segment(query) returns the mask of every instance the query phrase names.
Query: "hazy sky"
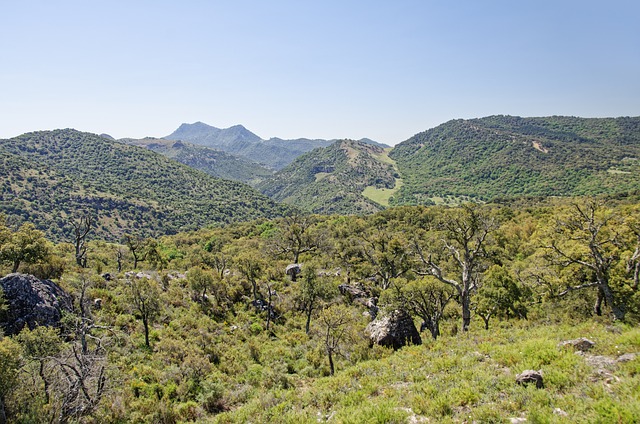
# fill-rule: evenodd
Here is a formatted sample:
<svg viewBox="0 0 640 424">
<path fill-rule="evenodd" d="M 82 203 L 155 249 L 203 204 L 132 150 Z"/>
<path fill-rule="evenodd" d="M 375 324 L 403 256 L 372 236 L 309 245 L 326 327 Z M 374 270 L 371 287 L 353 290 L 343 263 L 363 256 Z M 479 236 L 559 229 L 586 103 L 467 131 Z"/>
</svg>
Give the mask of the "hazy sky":
<svg viewBox="0 0 640 424">
<path fill-rule="evenodd" d="M 234 1 L 0 0 L 0 137 L 5 138 L 36 130 L 69 127 L 97 133 L 108 133 L 117 138 L 168 135 L 182 123 L 200 121 L 223 128 L 240 123 L 263 138 L 371 138 L 391 145 L 450 119 L 503 114 L 526 116 L 568 115 L 589 117 L 640 116 L 640 1 L 489 0 L 409 1 L 291 0 Z"/>
</svg>

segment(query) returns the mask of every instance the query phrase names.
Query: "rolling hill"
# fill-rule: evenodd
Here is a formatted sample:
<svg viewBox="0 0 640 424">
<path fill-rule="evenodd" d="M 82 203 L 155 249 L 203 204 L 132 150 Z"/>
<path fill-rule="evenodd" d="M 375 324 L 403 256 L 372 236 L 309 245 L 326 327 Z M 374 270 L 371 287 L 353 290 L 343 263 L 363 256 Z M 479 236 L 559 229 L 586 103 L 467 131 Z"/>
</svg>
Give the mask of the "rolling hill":
<svg viewBox="0 0 640 424">
<path fill-rule="evenodd" d="M 385 193 L 391 193 L 399 185 L 396 179 L 397 175 L 393 163 L 388 159 L 386 150 L 374 145 L 352 140 L 340 140 L 328 147 L 316 149 L 300 157 L 273 177 L 256 186 L 259 190 L 276 200 L 284 202 L 314 213 L 331 213 L 346 214 L 375 212 L 382 209 L 386 203 Z"/>
<path fill-rule="evenodd" d="M 191 167 L 205 172 L 215 177 L 243 182 L 253 186 L 263 180 L 273 175 L 274 171 L 242 157 L 233 155 L 223 151 L 179 141 L 154 138 L 147 138 L 143 139 L 124 139 L 118 140 L 129 144 L 146 148 Z"/>
<path fill-rule="evenodd" d="M 179 140 L 223 151 L 264 165 L 271 169 L 278 170 L 283 168 L 299 156 L 316 148 L 328 146 L 337 140 L 310 139 L 304 138 L 286 140 L 276 137 L 264 140 L 241 125 L 236 125 L 226 129 L 221 129 L 199 122 L 191 124 L 182 124 L 175 132 L 163 138 L 175 141 Z M 381 143 L 365 138 L 362 142 L 383 148 L 390 147 Z"/>
<path fill-rule="evenodd" d="M 215 224 L 282 215 L 285 209 L 244 184 L 215 178 L 146 149 L 132 146 L 91 134 L 68 129 L 28 133 L 12 139 L 0 140 L 0 212 L 6 215 L 10 223 L 33 222 L 53 240 L 66 240 L 70 233 L 69 220 L 81 213 L 97 214 L 99 221 L 95 237 L 108 240 L 117 240 L 126 232 L 138 233 L 142 236 L 168 234 Z"/>
<path fill-rule="evenodd" d="M 526 118 L 510 116 L 491 116 L 486 118 L 466 120 L 454 120 L 418 134 L 396 146 L 389 155 L 396 162 L 404 183 L 390 204 L 412 204 L 453 203 L 467 199 L 482 201 L 503 197 L 534 196 L 566 196 L 626 193 L 640 190 L 640 118 L 580 118 L 556 116 L 552 117 Z"/>
</svg>

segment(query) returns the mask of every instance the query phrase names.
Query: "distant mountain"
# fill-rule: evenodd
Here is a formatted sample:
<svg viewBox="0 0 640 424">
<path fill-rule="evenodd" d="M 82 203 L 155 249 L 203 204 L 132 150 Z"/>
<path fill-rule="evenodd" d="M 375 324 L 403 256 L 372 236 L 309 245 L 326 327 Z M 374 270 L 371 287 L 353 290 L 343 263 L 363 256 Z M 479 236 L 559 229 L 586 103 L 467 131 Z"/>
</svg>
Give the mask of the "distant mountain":
<svg viewBox="0 0 640 424">
<path fill-rule="evenodd" d="M 226 129 L 221 129 L 199 122 L 192 124 L 182 124 L 175 132 L 163 138 L 171 140 L 179 140 L 212 148 L 243 157 L 262 164 L 273 169 L 281 169 L 302 154 L 318 147 L 327 147 L 332 141 L 303 139 L 287 140 L 275 138 L 265 141 L 241 125 L 237 125 Z"/>
<path fill-rule="evenodd" d="M 347 214 L 375 212 L 382 209 L 399 184 L 396 178 L 397 173 L 385 150 L 374 145 L 352 140 L 340 140 L 325 148 L 318 148 L 301 156 L 273 177 L 256 186 L 259 190 L 276 200 L 284 202 L 314 213 L 330 213 Z"/>
<path fill-rule="evenodd" d="M 418 134 L 396 146 L 389 155 L 396 162 L 404 183 L 392 200 L 392 204 L 454 203 L 464 199 L 488 200 L 500 197 L 535 196 L 564 196 L 626 193 L 640 190 L 640 118 L 582 118 L 558 116 L 534 118 L 525 118 L 510 116 L 492 116 L 484 118 L 467 120 L 454 120 Z"/>
<path fill-rule="evenodd" d="M 16 224 L 30 220 L 55 240 L 68 240 L 71 233 L 69 219 L 85 211 L 98 215 L 100 220 L 94 236 L 108 240 L 119 240 L 124 233 L 129 232 L 147 236 L 174 233 L 229 222 L 282 215 L 286 209 L 242 183 L 219 179 L 181 164 L 149 150 L 106 139 L 97 135 L 70 130 L 31 132 L 9 140 L 0 140 L 0 212 L 6 215 L 9 222 Z"/>
<path fill-rule="evenodd" d="M 242 157 L 233 155 L 223 151 L 180 141 L 152 138 L 143 139 L 124 139 L 118 140 L 129 144 L 144 147 L 196 169 L 203 171 L 215 177 L 244 182 L 252 186 L 273 175 L 274 171 Z"/>
</svg>

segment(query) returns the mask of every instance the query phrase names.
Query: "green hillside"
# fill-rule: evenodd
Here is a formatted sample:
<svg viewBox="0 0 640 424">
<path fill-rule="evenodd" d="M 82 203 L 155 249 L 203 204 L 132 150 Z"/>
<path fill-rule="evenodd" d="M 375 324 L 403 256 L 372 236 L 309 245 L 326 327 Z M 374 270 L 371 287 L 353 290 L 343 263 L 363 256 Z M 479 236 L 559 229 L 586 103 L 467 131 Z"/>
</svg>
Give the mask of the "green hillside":
<svg viewBox="0 0 640 424">
<path fill-rule="evenodd" d="M 301 156 L 288 166 L 271 178 L 256 186 L 260 191 L 278 201 L 284 202 L 314 213 L 336 213 L 340 214 L 371 213 L 382 209 L 388 198 L 386 194 L 391 193 L 396 186 L 397 173 L 385 150 L 377 146 L 351 140 L 341 140 L 326 148 L 320 148 Z"/>
<path fill-rule="evenodd" d="M 215 177 L 248 183 L 253 186 L 271 175 L 275 172 L 257 163 L 241 157 L 226 153 L 226 152 L 184 142 L 153 138 L 143 139 L 125 139 L 119 140 L 129 144 L 147 148 L 191 167 L 205 172 Z"/>
<path fill-rule="evenodd" d="M 462 198 L 485 200 L 501 197 L 530 196 L 564 196 L 624 193 L 640 189 L 640 118 L 610 118 L 594 119 L 567 117 L 524 118 L 508 116 L 493 116 L 479 119 L 451 121 L 421 133 L 396 146 L 389 155 L 396 161 L 405 183 L 391 202 L 393 204 L 428 204 L 434 201 L 456 203 Z"/>
<path fill-rule="evenodd" d="M 32 222 L 55 240 L 68 239 L 70 232 L 70 219 L 83 213 L 97 214 L 100 222 L 95 237 L 109 240 L 117 240 L 126 232 L 135 232 L 144 235 L 155 235 L 199 228 L 208 225 L 282 214 L 284 209 L 244 184 L 218 179 L 178 163 L 148 150 L 106 139 L 96 135 L 72 130 L 56 130 L 30 133 L 8 140 L 0 140 L 0 194 L 0 212 L 6 215 L 10 223 Z"/>
</svg>

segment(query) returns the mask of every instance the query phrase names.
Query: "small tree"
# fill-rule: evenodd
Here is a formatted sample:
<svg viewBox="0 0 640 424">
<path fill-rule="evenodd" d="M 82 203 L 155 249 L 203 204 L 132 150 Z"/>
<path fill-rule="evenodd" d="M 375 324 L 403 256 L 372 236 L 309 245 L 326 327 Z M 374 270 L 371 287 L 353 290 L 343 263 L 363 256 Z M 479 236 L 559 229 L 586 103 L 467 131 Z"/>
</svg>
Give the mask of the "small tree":
<svg viewBox="0 0 640 424">
<path fill-rule="evenodd" d="M 25 223 L 14 233 L 10 237 L 0 248 L 0 259 L 12 263 L 12 273 L 17 272 L 21 263 L 29 263 L 33 264 L 45 259 L 49 256 L 49 248 L 43 232 L 36 229 L 32 223 Z"/>
<path fill-rule="evenodd" d="M 138 269 L 138 262 L 144 261 L 146 257 L 146 253 L 145 246 L 146 248 L 145 240 L 139 237 L 133 236 L 127 233 L 124 237 L 124 242 L 127 246 L 133 257 L 133 269 Z"/>
<path fill-rule="evenodd" d="M 330 375 L 334 375 L 335 371 L 334 359 L 335 355 L 343 355 L 343 350 L 344 346 L 352 341 L 351 332 L 351 326 L 356 322 L 351 312 L 345 305 L 336 304 L 323 309 L 319 316 L 321 321 L 324 345 L 328 358 L 330 370 Z"/>
<path fill-rule="evenodd" d="M 316 221 L 313 217 L 309 216 L 295 214 L 284 218 L 279 224 L 279 230 L 272 236 L 271 247 L 274 252 L 281 255 L 290 257 L 294 263 L 299 263 L 300 255 L 304 253 L 315 252 L 323 246 L 324 235 L 315 228 Z"/>
<path fill-rule="evenodd" d="M 160 290 L 156 282 L 147 278 L 134 279 L 130 282 L 131 294 L 131 299 L 134 309 L 135 314 L 142 320 L 144 329 L 145 343 L 146 348 L 150 348 L 149 335 L 150 327 L 161 311 L 160 294 Z"/>
<path fill-rule="evenodd" d="M 439 237 L 429 241 L 431 245 L 427 248 L 419 242 L 415 242 L 415 248 L 422 265 L 416 272 L 421 275 L 430 275 L 455 289 L 462 309 L 462 331 L 468 331 L 471 318 L 471 295 L 479 287 L 479 280 L 485 264 L 486 253 L 485 248 L 487 238 L 496 228 L 495 220 L 481 212 L 476 205 L 467 204 L 456 210 L 447 211 L 436 224 L 434 233 Z"/>
<path fill-rule="evenodd" d="M 199 267 L 191 267 L 186 274 L 188 283 L 196 298 L 199 298 L 202 303 L 206 303 L 206 294 L 208 290 L 212 290 L 214 283 L 214 279 L 210 272 L 203 270 Z"/>
<path fill-rule="evenodd" d="M 87 214 L 82 216 L 78 219 L 72 219 L 71 223 L 74 229 L 74 237 L 75 257 L 77 265 L 83 268 L 87 268 L 87 250 L 86 239 L 89 233 L 94 226 L 96 222 L 94 218 Z"/>
<path fill-rule="evenodd" d="M 407 310 L 413 315 L 420 317 L 423 321 L 423 325 L 429 330 L 434 340 L 440 336 L 440 321 L 444 316 L 446 307 L 449 303 L 456 293 L 454 289 L 432 277 L 426 277 L 420 279 L 404 282 L 399 281 L 395 289 L 395 295 L 400 307 Z"/>
<path fill-rule="evenodd" d="M 306 321 L 305 330 L 308 335 L 310 330 L 311 319 L 314 311 L 318 309 L 324 300 L 328 300 L 334 293 L 333 287 L 326 277 L 318 276 L 316 269 L 313 265 L 309 264 L 304 268 L 300 282 L 299 298 L 302 309 L 306 316 Z"/>
<path fill-rule="evenodd" d="M 484 282 L 477 295 L 475 311 L 483 320 L 485 324 L 485 329 L 489 330 L 489 322 L 492 316 L 503 316 L 507 318 L 513 317 L 526 318 L 527 314 L 526 300 L 530 297 L 531 293 L 529 289 L 519 284 L 513 276 L 502 266 L 494 265 L 485 272 Z"/>
<path fill-rule="evenodd" d="M 605 208 L 602 201 L 595 199 L 591 199 L 582 204 L 573 204 L 567 214 L 557 219 L 550 244 L 546 246 L 548 262 L 561 268 L 578 267 L 591 273 L 592 279 L 583 284 L 567 286 L 558 296 L 563 296 L 572 291 L 593 288 L 597 290 L 597 295 L 593 310 L 596 315 L 601 315 L 603 301 L 607 304 L 616 320 L 623 320 L 625 316 L 625 311 L 620 299 L 616 298 L 610 283 L 610 272 L 620 259 L 621 236 L 617 230 L 624 228 L 617 215 Z"/>
</svg>

